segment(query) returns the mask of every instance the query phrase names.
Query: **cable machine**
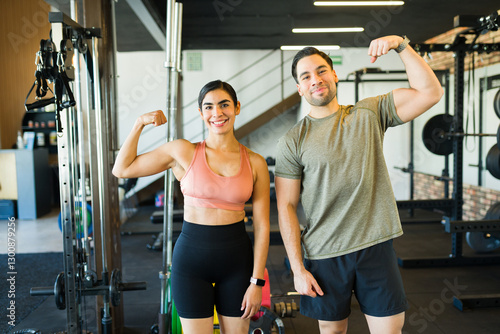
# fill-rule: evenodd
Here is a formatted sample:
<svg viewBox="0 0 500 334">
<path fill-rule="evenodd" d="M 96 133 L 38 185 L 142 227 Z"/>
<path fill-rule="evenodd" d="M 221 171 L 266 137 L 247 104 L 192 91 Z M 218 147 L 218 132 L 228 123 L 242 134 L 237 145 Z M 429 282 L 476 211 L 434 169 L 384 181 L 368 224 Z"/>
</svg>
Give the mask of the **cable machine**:
<svg viewBox="0 0 500 334">
<path fill-rule="evenodd" d="M 58 275 L 53 286 L 31 288 L 31 296 L 54 295 L 57 309 L 66 310 L 67 322 L 67 333 L 82 333 L 87 327 L 85 316 L 85 296 L 96 296 L 97 306 L 95 319 L 100 319 L 99 333 L 113 333 L 120 332 L 122 327 L 121 295 L 122 291 L 146 289 L 146 282 L 122 282 L 120 263 L 110 263 L 108 249 L 112 249 L 120 255 L 120 248 L 110 233 L 112 222 L 113 199 L 109 195 L 107 191 L 109 168 L 107 140 L 110 136 L 107 128 L 109 105 L 103 105 L 102 101 L 107 102 L 101 91 L 101 80 L 103 80 L 107 91 L 111 89 L 105 75 L 101 75 L 99 54 L 102 29 L 96 28 L 84 28 L 61 12 L 51 12 L 48 19 L 51 24 L 51 35 L 49 39 L 40 41 L 40 50 L 36 56 L 36 80 L 28 96 L 36 85 L 36 103 L 26 104 L 26 110 L 41 108 L 50 104 L 55 104 L 55 124 L 56 122 L 62 234 L 63 232 L 63 263 L 64 271 Z M 80 69 L 81 57 L 86 65 L 87 99 L 87 112 L 88 134 L 84 128 L 84 111 L 82 105 Z M 86 208 L 89 196 L 94 209 L 93 214 L 94 233 L 92 247 L 87 224 Z M 88 153 L 90 169 L 88 174 L 86 168 L 86 153 Z M 90 195 L 86 189 L 87 175 L 89 175 Z M 44 98 L 49 91 L 53 92 L 53 98 Z M 89 153 L 85 145 L 85 134 L 89 143 Z M 106 9 L 114 10 L 112 2 Z M 98 189 L 92 185 L 94 181 L 98 183 Z M 53 90 L 50 89 L 48 83 L 53 83 Z M 73 7 L 76 18 L 76 2 Z M 102 41 L 101 45 L 109 41 Z"/>
</svg>

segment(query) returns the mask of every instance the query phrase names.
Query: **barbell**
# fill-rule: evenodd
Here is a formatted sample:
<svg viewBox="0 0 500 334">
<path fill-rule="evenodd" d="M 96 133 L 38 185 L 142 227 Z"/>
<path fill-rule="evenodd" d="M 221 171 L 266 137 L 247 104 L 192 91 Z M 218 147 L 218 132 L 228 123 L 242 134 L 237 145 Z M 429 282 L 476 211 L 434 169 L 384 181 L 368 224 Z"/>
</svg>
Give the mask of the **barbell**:
<svg viewBox="0 0 500 334">
<path fill-rule="evenodd" d="M 464 137 L 468 136 L 489 137 L 497 136 L 497 146 L 500 146 L 500 124 L 496 134 L 477 133 L 460 133 L 454 131 L 454 120 L 452 115 L 446 114 L 439 114 L 432 117 L 424 126 L 422 134 L 422 137 L 425 147 L 431 152 L 438 155 L 448 155 L 453 153 L 453 137 Z"/>
<path fill-rule="evenodd" d="M 123 291 L 146 290 L 146 282 L 130 282 L 126 283 L 122 282 L 122 277 L 121 272 L 117 267 L 112 271 L 109 285 L 104 284 L 101 280 L 99 284 L 92 287 L 84 287 L 79 291 L 84 295 L 108 295 L 112 305 L 116 307 L 121 304 L 121 294 Z M 37 296 L 54 295 L 57 308 L 62 310 L 66 308 L 64 272 L 60 272 L 57 276 L 53 287 L 34 287 L 30 289 L 30 296 Z"/>
</svg>

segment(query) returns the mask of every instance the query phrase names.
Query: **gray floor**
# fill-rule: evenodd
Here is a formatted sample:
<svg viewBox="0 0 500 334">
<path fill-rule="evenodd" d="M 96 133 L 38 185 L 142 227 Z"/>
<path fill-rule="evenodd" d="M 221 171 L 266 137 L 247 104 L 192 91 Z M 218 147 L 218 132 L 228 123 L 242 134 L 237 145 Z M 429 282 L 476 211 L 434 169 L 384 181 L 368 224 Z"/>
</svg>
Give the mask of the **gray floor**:
<svg viewBox="0 0 500 334">
<path fill-rule="evenodd" d="M 470 309 L 462 312 L 453 306 L 452 301 L 453 296 L 463 296 L 467 294 L 483 294 L 500 293 L 500 265 L 440 268 L 400 268 L 410 306 L 406 314 L 406 321 L 403 333 L 412 334 L 473 334 L 500 334 L 500 308 Z M 125 223 L 122 238 L 123 281 L 146 281 L 149 288 L 145 291 L 134 291 L 124 292 L 122 299 L 124 314 L 125 333 L 149 333 L 152 325 L 156 323 L 160 304 L 158 273 L 161 267 L 162 257 L 161 252 L 148 250 L 146 245 L 153 242 L 152 235 L 156 234 L 158 227 L 151 224 L 145 212 L 129 221 L 139 227 L 140 232 L 134 233 Z M 394 245 L 397 255 L 402 258 L 446 256 L 450 253 L 451 239 L 440 224 L 416 224 L 408 223 L 403 225 L 405 235 L 394 240 Z M 271 285 L 272 302 L 287 301 L 300 302 L 296 297 L 277 297 L 293 290 L 293 282 L 284 264 L 285 254 L 284 247 L 275 241 L 271 246 L 267 264 Z M 65 331 L 65 312 L 56 309 L 53 298 L 47 298 L 38 308 L 16 326 L 15 330 L 30 328 L 38 328 L 44 334 Z M 283 318 L 286 334 L 312 334 L 319 333 L 316 321 L 298 314 L 295 318 Z M 368 333 L 368 328 L 355 300 L 353 299 L 348 334 Z M 92 297 L 87 297 L 85 302 L 87 330 L 96 332 L 92 327 L 95 317 Z M 46 219 L 43 225 L 37 225 L 37 229 L 54 229 L 53 223 Z M 476 256 L 464 243 L 464 255 Z M 493 255 L 500 256 L 498 249 Z M 272 229 L 277 230 L 274 223 Z M 42 252 L 46 251 L 44 246 Z"/>
</svg>

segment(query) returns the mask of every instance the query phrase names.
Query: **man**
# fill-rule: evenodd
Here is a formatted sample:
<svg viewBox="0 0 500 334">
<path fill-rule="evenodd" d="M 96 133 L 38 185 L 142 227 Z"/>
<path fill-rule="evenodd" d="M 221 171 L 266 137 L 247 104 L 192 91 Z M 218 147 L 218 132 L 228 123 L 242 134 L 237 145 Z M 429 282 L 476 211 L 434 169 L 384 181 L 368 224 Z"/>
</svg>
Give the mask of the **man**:
<svg viewBox="0 0 500 334">
<path fill-rule="evenodd" d="M 404 322 L 404 313 L 408 306 L 391 240 L 403 233 L 383 153 L 383 140 L 386 129 L 410 121 L 427 110 L 439 101 L 443 93 L 440 83 L 428 65 L 408 44 L 408 37 L 388 36 L 371 41 L 368 51 L 371 62 L 395 49 L 405 66 L 410 87 L 393 90 L 387 94 L 362 100 L 354 106 L 340 106 L 336 94 L 337 76 L 327 55 L 313 48 L 306 48 L 298 52 L 292 64 L 292 73 L 297 83 L 298 92 L 311 105 L 310 112 L 279 141 L 275 175 L 280 228 L 294 276 L 295 289 L 301 294 L 301 313 L 319 320 L 320 333 L 346 333 L 352 293 L 353 291 L 366 318 L 371 333 L 401 333 Z M 307 218 L 302 237 L 296 211 L 300 198 Z"/>
</svg>

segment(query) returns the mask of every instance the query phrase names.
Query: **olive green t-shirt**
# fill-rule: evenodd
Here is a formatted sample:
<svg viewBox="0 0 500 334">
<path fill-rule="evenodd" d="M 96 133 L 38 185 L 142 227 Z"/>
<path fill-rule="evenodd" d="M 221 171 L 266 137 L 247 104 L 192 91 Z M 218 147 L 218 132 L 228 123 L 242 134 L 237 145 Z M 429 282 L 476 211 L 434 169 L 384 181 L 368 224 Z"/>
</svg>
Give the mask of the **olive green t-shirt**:
<svg viewBox="0 0 500 334">
<path fill-rule="evenodd" d="M 338 256 L 357 251 L 402 235 L 402 229 L 395 199 L 383 153 L 383 141 L 385 132 L 388 127 L 399 125 L 403 123 L 396 113 L 392 92 L 387 94 L 362 100 L 355 105 L 341 106 L 337 112 L 324 118 L 318 119 L 306 116 L 293 127 L 279 140 L 276 160 L 275 175 L 284 178 L 301 180 L 301 200 L 307 220 L 302 236 L 302 243 L 305 257 L 314 260 Z"/>
</svg>

